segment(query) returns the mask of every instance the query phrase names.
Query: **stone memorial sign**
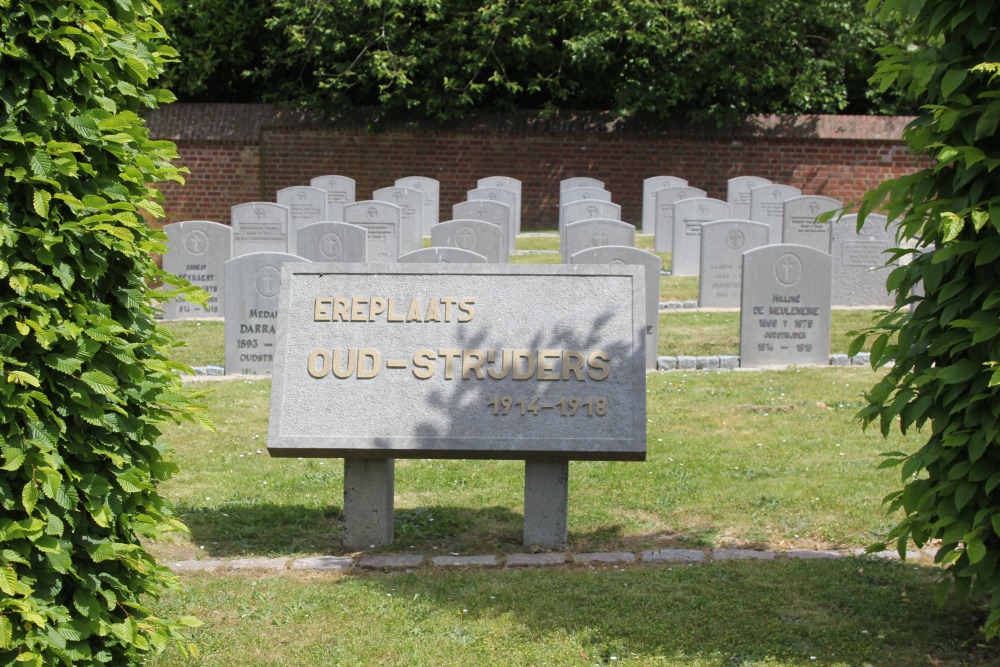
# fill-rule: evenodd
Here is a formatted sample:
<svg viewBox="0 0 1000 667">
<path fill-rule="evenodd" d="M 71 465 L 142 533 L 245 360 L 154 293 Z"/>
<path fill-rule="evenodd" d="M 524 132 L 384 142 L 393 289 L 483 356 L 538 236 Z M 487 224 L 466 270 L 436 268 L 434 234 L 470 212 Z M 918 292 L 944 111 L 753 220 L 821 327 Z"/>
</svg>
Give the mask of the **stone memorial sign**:
<svg viewBox="0 0 1000 667">
<path fill-rule="evenodd" d="M 674 222 L 671 273 L 676 276 L 699 275 L 701 251 L 701 224 L 731 218 L 729 205 L 725 202 L 711 198 L 699 197 L 681 200 L 674 204 Z"/>
<path fill-rule="evenodd" d="M 673 248 L 674 204 L 680 200 L 707 196 L 706 191 L 697 188 L 676 186 L 662 189 L 654 193 L 655 208 L 654 241 L 654 250 L 658 252 L 671 252 Z"/>
<path fill-rule="evenodd" d="M 654 176 L 643 180 L 643 200 L 641 233 L 646 234 L 653 234 L 655 230 L 656 205 L 655 192 L 670 187 L 683 187 L 688 185 L 688 180 L 672 176 Z"/>
<path fill-rule="evenodd" d="M 520 232 L 521 219 L 520 200 L 520 194 L 512 190 L 494 187 L 480 187 L 475 189 L 467 191 L 467 201 L 475 201 L 482 200 L 498 202 L 506 205 L 510 208 L 512 216 L 514 229 L 516 234 Z"/>
<path fill-rule="evenodd" d="M 293 186 L 278 191 L 276 197 L 278 204 L 285 206 L 289 209 L 289 226 L 290 250 L 297 251 L 295 246 L 298 230 L 313 223 L 331 220 L 327 214 L 327 204 L 328 196 L 327 192 L 321 189 L 309 186 Z"/>
<path fill-rule="evenodd" d="M 560 181 L 560 193 L 572 189 L 581 188 L 598 189 L 603 190 L 605 185 L 604 181 L 588 177 L 572 177 Z"/>
<path fill-rule="evenodd" d="M 433 228 L 431 234 L 431 247 L 452 247 L 470 251 L 486 257 L 488 263 L 509 263 L 509 248 L 507 238 L 502 228 L 498 225 L 480 220 L 453 220 L 440 223 Z"/>
<path fill-rule="evenodd" d="M 289 247 L 289 211 L 287 207 L 272 202 L 248 202 L 231 207 L 231 225 L 233 236 L 233 257 L 256 252 L 287 252 Z"/>
<path fill-rule="evenodd" d="M 620 246 L 603 246 L 589 248 L 573 254 L 570 260 L 572 264 L 606 264 L 644 266 L 646 330 L 646 354 L 645 358 L 647 371 L 657 369 L 657 355 L 661 269 L 662 263 L 660 257 L 652 253 L 632 247 Z"/>
<path fill-rule="evenodd" d="M 368 231 L 363 227 L 341 222 L 319 222 L 303 227 L 298 231 L 297 244 L 300 256 L 309 261 L 347 263 L 363 263 L 367 261 L 367 245 Z"/>
<path fill-rule="evenodd" d="M 561 237 L 562 263 L 569 263 L 573 255 L 588 248 L 613 245 L 635 247 L 635 227 L 628 223 L 617 220 L 604 219 L 600 218 L 569 223 L 564 227 Z"/>
<path fill-rule="evenodd" d="M 750 195 L 750 220 L 767 224 L 771 227 L 771 237 L 777 243 L 782 233 L 784 204 L 785 200 L 802 195 L 801 190 L 790 186 L 778 184 L 770 184 L 753 188 Z"/>
<path fill-rule="evenodd" d="M 808 246 L 827 252 L 831 250 L 831 241 L 832 221 L 816 222 L 817 216 L 843 208 L 843 203 L 832 198 L 815 195 L 806 195 L 788 199 L 784 203 L 784 210 L 781 242 Z"/>
<path fill-rule="evenodd" d="M 382 201 L 396 205 L 400 208 L 400 254 L 423 248 L 422 235 L 423 225 L 422 221 L 423 203 L 424 197 L 420 191 L 398 186 L 393 186 L 373 191 L 373 200 Z"/>
<path fill-rule="evenodd" d="M 727 187 L 727 201 L 731 207 L 731 218 L 736 219 L 750 219 L 750 194 L 752 189 L 773 183 L 768 179 L 756 176 L 738 176 L 728 180 Z"/>
<path fill-rule="evenodd" d="M 757 248 L 744 253 L 740 326 L 740 367 L 754 367 L 795 364 L 812 364 L 825 365 L 829 363 L 831 302 L 831 258 L 829 254 L 804 246 L 777 244 Z"/>
<path fill-rule="evenodd" d="M 164 319 L 223 317 L 225 298 L 224 263 L 232 258 L 232 230 L 229 226 L 214 222 L 191 220 L 166 225 L 162 228 L 168 238 L 168 251 L 163 258 L 163 269 L 200 287 L 209 294 L 205 307 L 180 298 L 162 304 Z"/>
<path fill-rule="evenodd" d="M 483 255 L 456 247 L 428 247 L 402 255 L 398 259 L 398 263 L 415 263 L 480 264 L 487 264 L 487 258 Z"/>
<path fill-rule="evenodd" d="M 356 203 L 356 183 L 354 179 L 340 175 L 323 175 L 311 179 L 310 185 L 321 189 L 327 192 L 328 198 L 327 214 L 330 221 L 344 221 L 343 210 L 347 204 Z"/>
<path fill-rule="evenodd" d="M 740 220 L 721 220 L 702 224 L 701 232 L 701 252 L 699 282 L 699 307 L 740 308 L 743 252 L 769 244 L 770 227 L 763 223 Z"/>
<path fill-rule="evenodd" d="M 877 306 L 884 307 L 893 305 L 894 300 L 886 288 L 886 281 L 892 267 L 885 264 L 888 256 L 883 252 L 896 246 L 893 232 L 886 228 L 886 216 L 869 214 L 861 231 L 857 232 L 857 216 L 852 213 L 832 222 L 831 253 L 833 257 L 833 305 L 838 306 Z"/>
<path fill-rule="evenodd" d="M 433 178 L 421 176 L 409 176 L 395 180 L 395 185 L 417 190 L 422 193 L 421 233 L 423 237 L 430 236 L 430 228 L 439 222 L 440 198 L 440 182 Z"/>
<path fill-rule="evenodd" d="M 402 213 L 400 207 L 389 203 L 377 201 L 362 201 L 344 206 L 345 222 L 365 228 L 368 235 L 367 248 L 368 262 L 383 263 L 394 263 L 401 253 L 400 233 L 399 228 Z"/>
<path fill-rule="evenodd" d="M 485 200 L 473 200 L 454 204 L 452 208 L 452 220 L 480 220 L 500 226 L 508 242 L 508 257 L 516 252 L 516 239 L 514 230 L 513 217 L 510 206 L 499 201 Z"/>
<path fill-rule="evenodd" d="M 275 350 L 276 325 L 278 314 L 278 302 L 282 265 L 287 262 L 302 262 L 303 258 L 285 253 L 251 253 L 226 261 L 224 269 L 226 285 L 224 345 L 225 349 L 225 374 L 267 375 L 271 373 Z"/>
<path fill-rule="evenodd" d="M 621 206 L 615 203 L 597 200 L 582 200 L 565 205 L 562 209 L 563 228 L 570 223 L 591 219 L 600 219 L 621 220 Z"/>
</svg>

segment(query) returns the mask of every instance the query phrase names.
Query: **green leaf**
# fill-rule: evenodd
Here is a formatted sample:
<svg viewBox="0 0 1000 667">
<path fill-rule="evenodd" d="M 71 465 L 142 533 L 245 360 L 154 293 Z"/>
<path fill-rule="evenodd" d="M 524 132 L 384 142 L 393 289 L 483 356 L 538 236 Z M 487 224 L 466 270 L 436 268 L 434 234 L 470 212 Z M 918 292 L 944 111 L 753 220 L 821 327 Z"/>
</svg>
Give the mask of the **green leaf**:
<svg viewBox="0 0 1000 667">
<path fill-rule="evenodd" d="M 964 69 L 953 69 L 947 71 L 942 78 L 941 89 L 943 101 L 947 101 L 952 94 L 964 81 L 968 75 L 968 71 Z"/>
<path fill-rule="evenodd" d="M 37 484 L 33 480 L 29 480 L 22 489 L 22 504 L 28 514 L 31 514 L 34 510 L 39 497 Z"/>
<path fill-rule="evenodd" d="M 99 371 L 89 371 L 82 374 L 79 378 L 83 381 L 92 389 L 96 392 L 102 395 L 113 395 L 118 389 L 118 384 L 111 376 Z"/>
<path fill-rule="evenodd" d="M 8 649 L 12 646 L 13 632 L 13 628 L 8 616 L 5 614 L 0 616 L 0 649 Z"/>
<path fill-rule="evenodd" d="M 47 219 L 49 214 L 49 206 L 52 196 L 49 192 L 42 190 L 36 190 L 33 195 L 33 208 L 38 215 L 44 219 Z"/>
</svg>

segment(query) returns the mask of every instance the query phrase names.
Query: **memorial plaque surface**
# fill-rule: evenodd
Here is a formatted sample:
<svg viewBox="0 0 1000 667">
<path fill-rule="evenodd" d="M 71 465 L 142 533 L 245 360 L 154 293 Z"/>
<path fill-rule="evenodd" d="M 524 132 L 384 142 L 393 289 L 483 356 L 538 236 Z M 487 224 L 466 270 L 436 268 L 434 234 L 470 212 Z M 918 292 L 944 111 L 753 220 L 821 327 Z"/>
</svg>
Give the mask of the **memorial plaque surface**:
<svg viewBox="0 0 1000 667">
<path fill-rule="evenodd" d="M 317 262 L 362 263 L 367 262 L 367 230 L 361 226 L 340 222 L 318 222 L 300 229 L 297 236 L 298 255 L 307 260 Z"/>
<path fill-rule="evenodd" d="M 781 242 L 809 246 L 829 253 L 831 249 L 832 220 L 820 223 L 815 219 L 822 214 L 841 209 L 844 203 L 831 198 L 815 195 L 806 195 L 788 199 L 784 203 L 784 211 Z"/>
<path fill-rule="evenodd" d="M 740 220 L 721 220 L 703 224 L 701 235 L 701 254 L 699 280 L 699 307 L 740 308 L 743 252 L 769 244 L 770 227 L 763 223 Z"/>
<path fill-rule="evenodd" d="M 361 201 L 344 207 L 345 222 L 365 228 L 368 234 L 367 250 L 368 262 L 387 263 L 395 262 L 401 251 L 399 224 L 402 209 L 393 204 L 377 201 Z"/>
<path fill-rule="evenodd" d="M 857 233 L 857 216 L 852 214 L 832 222 L 831 253 L 833 257 L 833 305 L 838 306 L 891 306 L 894 300 L 886 288 L 886 280 L 893 267 L 884 265 L 888 256 L 883 252 L 896 246 L 893 232 L 886 228 L 886 216 L 869 214 L 861 231 Z"/>
<path fill-rule="evenodd" d="M 636 231 L 633 225 L 618 220 L 602 219 L 593 219 L 565 224 L 561 237 L 561 250 L 563 263 L 569 263 L 572 256 L 578 252 L 588 248 L 613 245 L 618 246 L 635 246 L 635 235 Z"/>
<path fill-rule="evenodd" d="M 643 270 L 631 266 L 401 265 L 378 266 L 377 273 L 362 265 L 284 265 L 267 448 L 272 455 L 380 458 L 464 458 L 644 460 L 646 448 L 644 341 L 645 333 Z"/>
<path fill-rule="evenodd" d="M 483 255 L 456 247 L 428 247 L 402 255 L 398 259 L 398 263 L 428 263 L 433 264 L 437 263 L 452 264 L 487 264 L 487 258 Z"/>
<path fill-rule="evenodd" d="M 572 189 L 580 188 L 599 189 L 603 190 L 605 185 L 604 181 L 588 177 L 572 177 L 560 181 L 560 192 Z"/>
<path fill-rule="evenodd" d="M 727 200 L 731 208 L 731 218 L 736 219 L 750 219 L 750 193 L 753 188 L 764 186 L 773 183 L 768 179 L 756 176 L 739 176 L 728 180 L 727 187 Z"/>
<path fill-rule="evenodd" d="M 509 248 L 506 236 L 503 229 L 498 225 L 480 220 L 453 220 L 440 223 L 432 229 L 431 238 L 432 247 L 452 247 L 470 251 L 485 256 L 489 263 L 509 263 Z"/>
<path fill-rule="evenodd" d="M 373 192 L 373 200 L 386 202 L 398 206 L 400 210 L 400 224 L 399 228 L 400 240 L 400 254 L 422 248 L 422 231 L 423 227 L 422 218 L 424 197 L 420 191 L 399 186 L 392 187 L 382 188 Z"/>
<path fill-rule="evenodd" d="M 477 189 L 497 188 L 511 191 L 515 193 L 515 201 L 511 212 L 514 225 L 514 233 L 519 234 L 521 230 L 521 213 L 522 191 L 522 182 L 516 178 L 504 176 L 492 176 L 477 180 Z M 454 215 L 455 220 L 461 216 Z"/>
<path fill-rule="evenodd" d="M 165 319 L 223 317 L 224 297 L 224 263 L 232 258 L 232 230 L 229 226 L 210 221 L 184 221 L 162 227 L 168 238 L 168 251 L 163 258 L 163 269 L 169 273 L 185 279 L 206 291 L 209 296 L 205 307 L 180 298 L 163 304 L 163 315 Z"/>
<path fill-rule="evenodd" d="M 248 202 L 231 207 L 231 224 L 233 236 L 233 257 L 255 252 L 287 252 L 289 247 L 289 211 L 287 207 L 272 202 Z"/>
<path fill-rule="evenodd" d="M 564 206 L 561 211 L 562 223 L 563 228 L 570 223 L 591 219 L 600 219 L 621 220 L 621 206 L 615 203 L 597 200 L 581 200 Z"/>
<path fill-rule="evenodd" d="M 299 229 L 313 223 L 332 220 L 327 216 L 327 192 L 321 189 L 310 186 L 294 186 L 277 191 L 276 195 L 277 203 L 289 208 L 289 226 L 290 250 L 295 251 L 297 235 Z"/>
<path fill-rule="evenodd" d="M 721 200 L 700 197 L 691 199 L 684 199 L 674 204 L 674 219 L 671 273 L 676 276 L 691 276 L 699 274 L 701 251 L 701 227 L 703 223 L 731 218 L 729 205 Z"/>
<path fill-rule="evenodd" d="M 798 364 L 828 365 L 830 348 L 831 289 L 831 258 L 829 254 L 804 246 L 777 244 L 758 248 L 744 253 L 740 326 L 740 367 Z"/>
<path fill-rule="evenodd" d="M 423 194 L 422 202 L 421 231 L 422 236 L 430 236 L 430 228 L 439 222 L 440 198 L 440 182 L 433 178 L 421 176 L 410 176 L 395 180 L 395 185 L 417 190 Z"/>
<path fill-rule="evenodd" d="M 267 375 L 271 373 L 275 349 L 275 329 L 278 313 L 278 302 L 282 265 L 287 262 L 302 262 L 303 258 L 285 253 L 252 253 L 228 260 L 224 269 L 226 284 L 224 345 L 225 349 L 225 374 Z"/>
<path fill-rule="evenodd" d="M 473 200 L 454 204 L 452 208 L 452 220 L 480 220 L 492 223 L 500 226 L 508 244 L 508 257 L 516 252 L 516 235 L 514 231 L 513 214 L 510 206 L 499 201 L 491 200 Z"/>
<path fill-rule="evenodd" d="M 677 202 L 686 199 L 708 196 L 706 191 L 691 187 L 668 187 L 654 193 L 655 208 L 654 241 L 654 249 L 658 252 L 671 252 L 673 247 L 673 237 L 674 215 L 673 205 Z"/>
<path fill-rule="evenodd" d="M 750 199 L 750 214 L 749 219 L 753 221 L 768 224 L 771 229 L 771 237 L 776 243 L 780 242 L 783 226 L 784 202 L 788 199 L 802 195 L 801 190 L 790 186 L 778 184 L 770 184 L 751 189 Z"/>
<path fill-rule="evenodd" d="M 344 221 L 343 210 L 347 204 L 355 203 L 356 189 L 355 179 L 340 175 L 323 175 L 311 179 L 310 185 L 321 189 L 327 192 L 328 198 L 327 212 L 329 221 Z"/>
<path fill-rule="evenodd" d="M 670 187 L 683 187 L 688 185 L 688 180 L 672 176 L 654 176 L 643 180 L 643 200 L 641 233 L 646 234 L 653 234 L 655 230 L 656 205 L 655 192 Z"/>
</svg>

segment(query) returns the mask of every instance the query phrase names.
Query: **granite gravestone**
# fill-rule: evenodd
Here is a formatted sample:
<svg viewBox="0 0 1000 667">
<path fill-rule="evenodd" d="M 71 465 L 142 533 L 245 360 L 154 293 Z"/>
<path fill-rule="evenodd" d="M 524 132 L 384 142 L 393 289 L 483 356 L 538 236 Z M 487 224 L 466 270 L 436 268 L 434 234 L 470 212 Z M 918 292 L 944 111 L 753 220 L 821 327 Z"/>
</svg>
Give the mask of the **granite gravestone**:
<svg viewBox="0 0 1000 667">
<path fill-rule="evenodd" d="M 777 243 L 781 237 L 783 225 L 783 213 L 785 200 L 802 195 L 801 190 L 788 185 L 776 184 L 770 184 L 753 188 L 750 194 L 750 213 L 749 220 L 768 224 L 771 229 L 771 237 Z"/>
<path fill-rule="evenodd" d="M 676 186 L 662 189 L 654 193 L 655 209 L 654 240 L 654 250 L 658 252 L 671 252 L 673 248 L 674 204 L 680 200 L 701 197 L 707 197 L 707 193 L 703 190 L 697 188 Z"/>
<path fill-rule="evenodd" d="M 591 199 L 593 200 L 582 200 L 565 205 L 562 210 L 563 228 L 570 223 L 591 219 L 600 219 L 621 220 L 621 206 L 615 203 Z"/>
<path fill-rule="evenodd" d="M 886 266 L 887 255 L 885 251 L 896 246 L 893 233 L 887 227 L 886 217 L 881 215 L 868 215 L 861 231 L 857 231 L 857 216 L 852 213 L 832 222 L 831 253 L 833 257 L 833 306 L 872 306 L 885 307 L 893 305 L 894 300 L 886 288 L 887 277 L 894 266 Z"/>
<path fill-rule="evenodd" d="M 731 208 L 731 218 L 736 219 L 750 219 L 750 197 L 752 189 L 773 183 L 768 179 L 756 176 L 738 176 L 728 180 L 727 187 L 727 201 Z"/>
<path fill-rule="evenodd" d="M 657 354 L 661 268 L 662 264 L 660 257 L 652 253 L 632 247 L 620 246 L 603 246 L 589 248 L 573 254 L 570 260 L 572 264 L 606 264 L 644 266 L 645 275 L 646 351 L 645 360 L 647 370 L 657 370 Z"/>
<path fill-rule="evenodd" d="M 428 247 L 402 255 L 397 259 L 398 263 L 426 263 L 433 264 L 437 263 L 456 264 L 487 264 L 487 258 L 481 254 L 455 247 Z"/>
<path fill-rule="evenodd" d="M 844 208 L 842 202 L 831 198 L 815 195 L 806 195 L 788 199 L 784 203 L 784 210 L 781 242 L 808 246 L 827 252 L 831 250 L 831 236 L 832 222 L 817 222 L 817 216 Z"/>
<path fill-rule="evenodd" d="M 643 184 L 643 200 L 641 233 L 646 234 L 653 234 L 655 230 L 656 207 L 655 192 L 670 187 L 683 187 L 688 185 L 688 180 L 672 176 L 655 176 L 644 179 Z"/>
<path fill-rule="evenodd" d="M 674 204 L 674 219 L 671 273 L 675 276 L 695 276 L 699 274 L 701 251 L 701 227 L 703 223 L 731 218 L 729 205 L 725 202 L 711 198 L 699 197 L 681 200 Z"/>
<path fill-rule="evenodd" d="M 731 219 L 704 223 L 701 229 L 701 252 L 699 282 L 699 307 L 740 308 L 743 252 L 769 244 L 770 227 L 763 223 Z"/>
<path fill-rule="evenodd" d="M 373 192 L 373 200 L 386 202 L 398 206 L 400 210 L 400 254 L 423 248 L 422 235 L 423 224 L 421 220 L 423 209 L 423 202 L 424 198 L 420 191 L 399 186 L 393 186 L 379 189 Z"/>
<path fill-rule="evenodd" d="M 256 252 L 276 252 L 287 253 L 289 246 L 289 211 L 287 207 L 272 202 L 249 202 L 231 207 L 231 225 L 233 236 L 233 257 Z"/>
<path fill-rule="evenodd" d="M 327 213 L 329 221 L 344 221 L 344 207 L 348 204 L 355 203 L 356 185 L 354 179 L 340 175 L 323 175 L 311 179 L 310 185 L 326 191 L 328 196 Z"/>
<path fill-rule="evenodd" d="M 168 251 L 163 258 L 163 270 L 184 279 L 208 292 L 208 299 L 204 307 L 181 298 L 163 303 L 163 319 L 222 317 L 225 299 L 224 263 L 232 258 L 232 230 L 229 226 L 210 221 L 185 221 L 166 225 L 162 228 L 168 238 Z"/>
<path fill-rule="evenodd" d="M 294 252 L 298 251 L 296 244 L 298 231 L 305 226 L 318 222 L 331 220 L 327 214 L 327 205 L 328 195 L 326 191 L 310 186 L 293 186 L 278 191 L 276 197 L 278 204 L 285 206 L 289 209 L 289 228 L 290 250 Z"/>
<path fill-rule="evenodd" d="M 385 263 L 395 262 L 401 252 L 399 225 L 401 208 L 393 204 L 377 201 L 362 201 L 344 206 L 345 222 L 365 228 L 368 236 L 367 243 L 368 262 Z"/>
<path fill-rule="evenodd" d="M 603 181 L 588 177 L 572 177 L 560 181 L 560 193 L 572 189 L 581 188 L 598 189 L 603 191 L 605 184 Z"/>
<path fill-rule="evenodd" d="M 512 191 L 516 194 L 515 205 L 512 214 L 514 221 L 514 235 L 519 234 L 521 230 L 520 225 L 521 223 L 520 216 L 522 196 L 522 182 L 515 178 L 507 176 L 490 176 L 478 180 L 477 184 L 477 188 L 500 188 Z M 454 219 L 465 218 L 469 216 L 452 215 Z M 493 220 L 486 220 L 490 222 L 497 222 Z"/>
<path fill-rule="evenodd" d="M 285 253 L 270 253 L 262 252 L 243 255 L 227 261 L 224 268 L 226 289 L 224 342 L 226 374 L 266 375 L 271 373 L 275 349 L 275 329 L 278 313 L 278 301 L 281 278 L 281 266 L 286 262 L 302 262 L 303 258 Z"/>
<path fill-rule="evenodd" d="M 754 367 L 795 364 L 810 364 L 825 365 L 829 363 L 831 303 L 831 258 L 829 254 L 809 247 L 787 244 L 776 244 L 758 248 L 744 253 L 740 326 L 740 367 Z"/>
<path fill-rule="evenodd" d="M 566 224 L 561 235 L 561 251 L 563 264 L 569 263 L 573 255 L 588 248 L 612 245 L 635 247 L 635 227 L 628 223 L 617 220 L 605 219 L 591 219 Z"/>
<path fill-rule="evenodd" d="M 516 242 L 512 212 L 508 205 L 498 201 L 484 200 L 473 200 L 454 204 L 452 208 L 452 220 L 480 220 L 500 226 L 508 243 L 508 257 L 516 252 Z"/>
<path fill-rule="evenodd" d="M 362 263 L 367 262 L 367 243 L 368 233 L 366 229 L 360 226 L 341 222 L 319 222 L 303 227 L 298 231 L 297 244 L 300 256 L 307 260 L 317 262 Z"/>
<path fill-rule="evenodd" d="M 598 201 L 607 203 L 611 203 L 611 193 L 603 189 L 587 188 L 572 188 L 560 192 L 559 225 L 560 233 L 566 224 L 565 215 L 566 207 L 571 204 L 582 201 L 587 202 Z"/>
<path fill-rule="evenodd" d="M 477 187 L 479 188 L 467 191 L 467 201 L 471 202 L 481 200 L 498 202 L 506 205 L 510 208 L 512 216 L 515 235 L 520 232 L 521 221 L 520 200 L 520 193 L 503 188 L 491 187 Z"/>
<path fill-rule="evenodd" d="M 440 198 L 440 182 L 433 178 L 421 176 L 409 176 L 395 180 L 395 185 L 417 190 L 422 193 L 421 236 L 430 236 L 430 228 L 439 222 Z"/>
<path fill-rule="evenodd" d="M 453 220 L 440 223 L 433 228 L 431 234 L 431 247 L 452 247 L 470 251 L 485 256 L 489 263 L 509 263 L 509 248 L 506 236 L 503 229 L 498 225 L 480 220 Z"/>
</svg>

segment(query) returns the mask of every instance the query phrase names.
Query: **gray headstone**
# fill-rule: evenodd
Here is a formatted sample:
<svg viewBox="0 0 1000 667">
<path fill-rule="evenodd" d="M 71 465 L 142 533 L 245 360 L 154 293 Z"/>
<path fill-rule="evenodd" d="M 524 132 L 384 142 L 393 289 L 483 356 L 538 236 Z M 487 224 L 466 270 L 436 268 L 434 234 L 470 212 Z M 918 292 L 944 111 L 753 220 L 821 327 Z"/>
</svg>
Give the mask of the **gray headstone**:
<svg viewBox="0 0 1000 667">
<path fill-rule="evenodd" d="M 886 216 L 869 214 L 861 231 L 857 232 L 857 215 L 847 215 L 838 220 L 832 221 L 831 253 L 833 257 L 833 305 L 838 306 L 892 306 L 895 300 L 886 290 L 886 280 L 893 267 L 884 265 L 888 257 L 883 251 L 896 246 L 893 232 L 886 228 Z"/>
<path fill-rule="evenodd" d="M 318 222 L 299 229 L 297 244 L 300 256 L 310 261 L 318 262 L 363 263 L 367 261 L 367 231 L 364 227 L 341 222 Z"/>
<path fill-rule="evenodd" d="M 673 248 L 674 204 L 680 200 L 707 196 L 707 192 L 698 188 L 675 186 L 662 189 L 654 193 L 655 209 L 654 234 L 654 250 L 658 252 L 671 252 Z"/>
<path fill-rule="evenodd" d="M 480 200 L 493 201 L 505 204 L 510 208 L 513 219 L 513 224 L 515 235 L 520 232 L 521 226 L 520 193 L 516 191 L 495 187 L 479 187 L 467 192 L 467 201 L 473 201 Z"/>
<path fill-rule="evenodd" d="M 721 220 L 703 224 L 701 234 L 701 254 L 699 280 L 699 307 L 739 308 L 741 296 L 742 268 L 742 253 L 769 244 L 770 227 L 766 224 L 741 220 Z"/>
<path fill-rule="evenodd" d="M 635 246 L 635 227 L 628 223 L 617 220 L 605 219 L 589 219 L 576 222 L 567 223 L 563 229 L 561 237 L 561 251 L 563 263 L 569 263 L 572 256 L 577 253 L 588 248 L 604 246 Z"/>
<path fill-rule="evenodd" d="M 513 215 L 510 206 L 499 201 L 483 200 L 473 200 L 454 204 L 452 208 L 452 219 L 480 220 L 495 224 L 501 227 L 508 242 L 508 255 L 513 255 L 516 250 L 516 236 L 514 230 Z"/>
<path fill-rule="evenodd" d="M 379 189 L 373 192 L 372 200 L 386 202 L 397 206 L 401 209 L 400 222 L 400 254 L 420 249 L 423 245 L 422 239 L 423 231 L 422 215 L 424 198 L 420 191 L 399 186 L 394 186 Z"/>
<path fill-rule="evenodd" d="M 751 189 L 750 199 L 750 220 L 767 224 L 772 228 L 771 237 L 777 243 L 781 237 L 783 224 L 783 209 L 785 200 L 802 195 L 801 190 L 790 186 L 778 184 L 770 184 Z"/>
<path fill-rule="evenodd" d="M 688 185 L 688 180 L 672 176 L 654 176 L 643 180 L 643 200 L 641 233 L 646 234 L 653 234 L 655 230 L 655 212 L 656 208 L 655 193 L 660 190 L 670 187 L 683 187 Z"/>
<path fill-rule="evenodd" d="M 285 253 L 250 253 L 226 261 L 224 269 L 226 285 L 224 345 L 226 374 L 266 375 L 271 373 L 275 350 L 275 329 L 278 313 L 278 300 L 281 277 L 281 266 L 286 262 L 303 262 L 303 258 Z"/>
<path fill-rule="evenodd" d="M 477 188 L 499 188 L 509 190 L 514 192 L 516 196 L 515 206 L 512 210 L 515 228 L 515 234 L 520 234 L 521 228 L 522 182 L 516 178 L 505 176 L 490 176 L 478 180 L 477 184 Z M 452 216 L 457 219 L 459 216 Z"/>
<path fill-rule="evenodd" d="M 487 258 L 483 255 L 456 247 L 429 247 L 402 255 L 398 259 L 398 263 L 435 263 L 458 264 L 462 263 L 475 264 L 482 264 L 487 263 Z"/>
<path fill-rule="evenodd" d="M 440 223 L 433 228 L 431 234 L 431 243 L 433 247 L 451 247 L 470 251 L 486 257 L 488 263 L 501 263 L 505 264 L 509 262 L 509 248 L 507 238 L 502 228 L 498 225 L 480 220 L 453 220 Z"/>
<path fill-rule="evenodd" d="M 658 255 L 632 247 L 618 246 L 603 246 L 589 248 L 573 254 L 570 260 L 572 264 L 602 264 L 635 265 L 645 267 L 646 363 L 646 370 L 657 370 L 657 354 L 659 313 L 660 281 L 662 262 Z"/>
<path fill-rule="evenodd" d="M 713 198 L 698 197 L 681 200 L 674 204 L 674 222 L 671 273 L 676 276 L 694 276 L 699 274 L 701 251 L 701 227 L 703 223 L 732 218 L 729 205 L 725 202 Z"/>
<path fill-rule="evenodd" d="M 233 232 L 233 257 L 255 252 L 276 252 L 287 253 L 289 246 L 289 211 L 287 207 L 269 202 L 248 202 L 231 207 L 231 225 Z"/>
<path fill-rule="evenodd" d="M 409 176 L 395 180 L 395 185 L 417 190 L 423 194 L 421 220 L 422 226 L 421 230 L 422 236 L 429 236 L 431 227 L 439 222 L 440 196 L 440 182 L 433 178 L 421 176 Z"/>
<path fill-rule="evenodd" d="M 327 194 L 324 190 L 309 186 L 294 186 L 277 191 L 276 199 L 278 204 L 285 206 L 289 209 L 289 236 L 290 240 L 289 249 L 297 252 L 296 241 L 298 230 L 308 225 L 318 222 L 331 220 L 327 214 Z"/>
<path fill-rule="evenodd" d="M 604 189 L 605 183 L 600 180 L 588 177 L 572 177 L 560 181 L 560 193 L 570 189 L 580 188 L 599 189 Z"/>
<path fill-rule="evenodd" d="M 168 238 L 168 251 L 163 258 L 163 269 L 169 273 L 185 279 L 206 291 L 209 296 L 205 308 L 180 298 L 163 304 L 163 315 L 165 319 L 223 317 L 224 297 L 224 263 L 232 258 L 232 230 L 229 226 L 210 221 L 185 221 L 163 226 L 163 230 Z"/>
<path fill-rule="evenodd" d="M 745 367 L 797 364 L 828 364 L 830 348 L 831 286 L 831 258 L 829 254 L 809 247 L 786 244 L 776 244 L 758 248 L 744 253 L 740 325 L 740 366 Z"/>
<path fill-rule="evenodd" d="M 561 213 L 564 228 L 566 224 L 591 219 L 600 219 L 621 220 L 621 206 L 615 203 L 597 200 L 582 200 L 563 206 Z"/>
<path fill-rule="evenodd" d="M 832 221 L 819 223 L 815 220 L 820 215 L 843 208 L 843 203 L 832 198 L 815 195 L 806 195 L 788 199 L 784 203 L 784 210 L 781 242 L 803 245 L 821 250 L 825 252 L 830 252 Z"/>
<path fill-rule="evenodd" d="M 344 207 L 345 222 L 365 228 L 368 234 L 367 251 L 369 263 L 394 263 L 401 253 L 400 226 L 401 209 L 397 205 L 379 201 L 361 201 Z"/>
<path fill-rule="evenodd" d="M 754 176 L 738 176 L 728 180 L 727 187 L 727 201 L 731 207 L 731 214 L 734 219 L 750 219 L 750 193 L 753 188 L 771 184 L 770 180 L 762 177 Z"/>
<path fill-rule="evenodd" d="M 328 205 L 327 209 L 328 219 L 332 221 L 344 221 L 343 210 L 347 204 L 356 203 L 356 184 L 354 179 L 340 175 L 324 175 L 312 178 L 309 185 L 325 190 L 328 195 Z"/>
<path fill-rule="evenodd" d="M 603 189 L 589 188 L 573 188 L 566 190 L 560 191 L 559 228 L 561 232 L 566 223 L 565 216 L 566 207 L 571 204 L 582 201 L 586 202 L 601 201 L 599 202 L 611 203 L 611 193 Z"/>
</svg>

